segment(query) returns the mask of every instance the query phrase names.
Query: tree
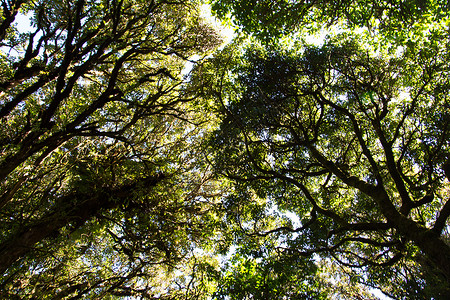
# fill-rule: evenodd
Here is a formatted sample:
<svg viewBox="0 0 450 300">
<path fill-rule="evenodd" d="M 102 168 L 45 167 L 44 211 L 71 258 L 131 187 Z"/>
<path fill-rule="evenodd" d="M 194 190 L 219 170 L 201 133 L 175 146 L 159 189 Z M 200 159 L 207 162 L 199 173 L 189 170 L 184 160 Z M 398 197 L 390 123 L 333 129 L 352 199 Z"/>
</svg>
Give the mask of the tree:
<svg viewBox="0 0 450 300">
<path fill-rule="evenodd" d="M 242 56 L 229 59 L 230 72 L 219 77 L 215 95 L 221 106 L 222 123 L 211 139 L 216 170 L 234 181 L 235 194 L 226 201 L 227 211 L 241 235 L 248 239 L 273 239 L 278 253 L 286 257 L 319 256 L 323 259 L 331 258 L 352 272 L 353 280 L 384 289 L 385 293 L 398 297 L 420 293 L 427 285 L 423 270 L 415 260 L 425 259 L 429 274 L 438 288 L 424 296 L 444 299 L 449 296 L 450 276 L 450 247 L 448 243 L 449 191 L 449 161 L 450 122 L 448 46 L 436 37 L 447 40 L 447 34 L 420 41 L 415 49 L 408 48 L 401 54 L 391 54 L 387 51 L 375 53 L 369 46 L 360 44 L 364 37 L 345 34 L 331 38 L 322 46 L 298 46 L 291 49 L 266 50 L 253 46 Z M 301 223 L 295 227 L 285 213 L 294 213 Z M 271 255 L 261 255 L 263 259 L 270 260 Z"/>
<path fill-rule="evenodd" d="M 434 1 L 422 0 L 400 1 L 344 0 L 336 1 L 320 0 L 300 1 L 278 0 L 257 0 L 245 1 L 219 0 L 210 0 L 213 11 L 219 18 L 230 20 L 247 34 L 251 34 L 263 40 L 272 42 L 284 35 L 290 35 L 295 32 L 317 31 L 335 24 L 353 29 L 364 27 L 374 32 L 380 31 L 388 35 L 395 40 L 403 42 L 408 38 L 415 29 L 425 23 L 442 19 L 448 16 L 449 5 L 447 1 Z"/>
<path fill-rule="evenodd" d="M 200 242 L 207 244 L 217 225 L 219 210 L 212 212 L 218 188 L 211 180 L 207 166 L 201 161 L 199 138 L 208 119 L 195 104 L 195 92 L 185 92 L 185 79 L 181 73 L 191 55 L 207 55 L 220 41 L 214 30 L 199 18 L 199 4 L 194 1 L 80 1 L 2 1 L 0 24 L 1 59 L 0 90 L 0 179 L 1 236 L 0 243 L 1 296 L 5 298 L 61 298 L 138 296 L 168 298 L 181 294 L 188 298 L 198 297 L 206 287 L 201 285 L 203 258 L 193 252 Z M 18 12 L 28 15 L 32 23 L 31 33 L 13 23 Z M 181 274 L 171 272 L 183 265 Z"/>
<path fill-rule="evenodd" d="M 253 44 L 247 49 L 233 45 L 209 56 L 221 41 L 213 29 L 199 17 L 199 2 L 183 0 L 3 1 L 0 10 L 0 271 L 0 296 L 10 299 L 146 298 L 150 299 L 265 298 L 323 299 L 333 297 L 356 299 L 368 294 L 367 286 L 381 288 L 386 294 L 401 298 L 449 298 L 450 258 L 448 234 L 450 162 L 449 151 L 449 78 L 448 3 L 441 1 L 248 1 L 215 0 L 214 8 L 221 17 L 231 13 L 244 30 L 265 42 L 249 39 Z M 321 47 L 302 43 L 302 34 L 334 25 L 338 29 Z M 30 18 L 33 28 L 29 32 L 14 23 L 18 12 Z M 182 73 L 193 55 L 204 57 L 187 76 Z M 276 38 L 299 29 L 290 40 Z M 227 254 L 232 258 L 220 265 L 220 255 Z M 214 126 L 219 117 L 220 129 Z"/>
</svg>

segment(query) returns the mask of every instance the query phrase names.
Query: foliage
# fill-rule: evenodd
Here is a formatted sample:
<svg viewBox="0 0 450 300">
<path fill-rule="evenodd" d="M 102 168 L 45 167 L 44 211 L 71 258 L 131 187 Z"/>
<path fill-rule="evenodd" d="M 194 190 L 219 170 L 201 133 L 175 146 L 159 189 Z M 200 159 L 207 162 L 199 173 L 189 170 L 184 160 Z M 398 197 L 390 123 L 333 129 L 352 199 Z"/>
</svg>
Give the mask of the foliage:
<svg viewBox="0 0 450 300">
<path fill-rule="evenodd" d="M 0 10 L 0 296 L 6 299 L 130 299 L 370 299 L 372 287 L 399 299 L 449 299 L 450 252 L 448 227 L 450 182 L 449 9 L 447 1 L 242 1 L 210 0 L 215 15 L 233 21 L 245 33 L 219 51 L 220 38 L 200 15 L 201 2 L 194 0 L 49 1 L 3 0 Z M 317 46 L 305 42 L 310 34 L 328 34 Z M 31 28 L 15 23 L 19 14 L 31 20 Z"/>
<path fill-rule="evenodd" d="M 194 100 L 196 93 L 185 94 L 186 79 L 182 73 L 188 58 L 194 55 L 206 55 L 219 44 L 220 39 L 212 28 L 199 17 L 199 3 L 186 1 L 57 1 L 2 1 L 0 25 L 1 50 L 0 93 L 0 179 L 0 203 L 1 208 L 0 243 L 1 297 L 26 299 L 119 298 L 128 296 L 167 299 L 183 296 L 187 299 L 198 298 L 211 288 L 202 276 L 206 265 L 216 263 L 205 255 L 195 254 L 195 247 L 211 245 L 219 224 L 221 211 L 215 200 L 219 194 L 219 185 L 211 180 L 211 171 L 202 159 L 200 138 L 208 129 L 208 116 Z M 33 21 L 30 33 L 13 22 L 18 12 L 25 14 Z"/>
<path fill-rule="evenodd" d="M 216 169 L 226 177 L 235 180 L 235 196 L 228 199 L 227 213 L 235 216 L 232 220 L 237 228 L 256 240 L 271 238 L 279 243 L 275 249 L 287 257 L 320 255 L 321 259 L 334 259 L 353 273 L 359 282 L 384 289 L 386 293 L 396 297 L 408 297 L 427 286 L 419 264 L 413 262 L 416 254 L 425 255 L 431 272 L 441 287 L 424 296 L 445 297 L 450 276 L 448 266 L 449 246 L 445 241 L 449 185 L 445 170 L 449 157 L 449 141 L 448 50 L 446 44 L 435 41 L 399 55 L 372 52 L 357 42 L 362 37 L 342 35 L 329 40 L 322 46 L 308 46 L 268 51 L 252 46 L 233 64 L 229 75 L 219 79 L 226 88 L 216 94 L 223 119 L 220 128 L 213 135 L 210 142 Z M 294 213 L 301 223 L 295 227 L 285 213 Z M 242 244 L 251 247 L 250 241 Z"/>
<path fill-rule="evenodd" d="M 233 266 L 226 265 L 226 273 L 218 289 L 214 295 L 214 299 L 316 299 L 325 299 L 325 295 L 318 292 L 319 286 L 313 284 L 314 278 L 310 275 L 314 271 L 308 269 L 315 266 L 310 263 L 305 264 L 305 259 L 294 257 L 280 257 L 276 260 L 273 255 L 264 259 L 252 258 L 250 255 L 243 259 L 243 255 L 238 255 L 232 260 Z"/>
<path fill-rule="evenodd" d="M 316 32 L 337 23 L 342 28 L 352 28 L 365 27 L 372 31 L 380 31 L 386 33 L 397 40 L 404 40 L 413 31 L 431 21 L 436 21 L 448 16 L 449 5 L 447 1 L 427 1 L 420 0 L 402 1 L 342 0 L 338 1 L 318 0 L 300 1 L 278 0 L 259 0 L 243 1 L 221 0 L 210 0 L 213 11 L 219 18 L 229 19 L 242 30 L 248 34 L 252 34 L 265 41 L 270 41 L 284 35 L 291 35 L 296 32 Z"/>
</svg>

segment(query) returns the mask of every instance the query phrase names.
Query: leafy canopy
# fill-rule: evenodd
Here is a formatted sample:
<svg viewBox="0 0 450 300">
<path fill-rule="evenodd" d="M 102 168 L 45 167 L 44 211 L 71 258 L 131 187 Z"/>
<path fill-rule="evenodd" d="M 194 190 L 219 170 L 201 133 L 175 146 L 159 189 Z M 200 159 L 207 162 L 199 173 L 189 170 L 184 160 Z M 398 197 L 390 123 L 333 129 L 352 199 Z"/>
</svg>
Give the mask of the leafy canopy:
<svg viewBox="0 0 450 300">
<path fill-rule="evenodd" d="M 252 46 L 228 59 L 229 71 L 220 77 L 217 89 L 218 112 L 223 118 L 220 128 L 212 135 L 210 143 L 217 171 L 235 182 L 235 193 L 224 202 L 236 231 L 245 241 L 239 246 L 245 249 L 260 249 L 263 241 L 272 240 L 275 252 L 258 255 L 266 262 L 281 256 L 286 258 L 313 257 L 337 262 L 357 282 L 381 288 L 386 294 L 396 297 L 447 297 L 450 274 L 448 235 L 446 227 L 448 216 L 450 122 L 448 45 L 444 27 L 438 32 L 415 44 L 415 48 L 406 47 L 394 54 L 387 46 L 378 50 L 365 40 L 365 36 L 345 33 L 328 39 L 322 46 L 296 44 L 290 49 L 270 46 L 269 50 Z M 294 213 L 301 223 L 296 225 L 285 215 Z M 423 273 L 423 265 L 415 260 L 427 262 L 429 268 Z"/>
<path fill-rule="evenodd" d="M 203 245 L 206 253 L 220 223 L 221 210 L 215 206 L 219 185 L 211 181 L 211 171 L 202 159 L 200 138 L 207 130 L 208 116 L 194 100 L 198 97 L 196 91 L 186 91 L 186 78 L 182 72 L 188 59 L 194 55 L 205 56 L 221 42 L 213 28 L 199 17 L 199 3 L 192 1 L 18 1 L 2 1 L 0 12 L 0 179 L 0 269 L 2 273 L 0 296 L 6 299 L 50 299 L 144 297 L 176 297 L 197 298 L 210 289 L 203 278 L 206 262 L 217 263 L 193 250 Z M 28 15 L 32 22 L 31 32 L 26 32 L 14 22 L 18 12 Z"/>
<path fill-rule="evenodd" d="M 211 1 L 213 11 L 222 18 L 229 18 L 246 33 L 220 51 L 214 51 L 221 41 L 214 29 L 199 17 L 200 3 L 196 1 L 107 1 L 44 1 L 4 0 L 0 9 L 0 179 L 0 296 L 9 299 L 138 298 L 161 299 L 318 299 L 371 297 L 369 287 L 374 287 L 395 298 L 412 299 L 449 298 L 450 254 L 448 240 L 450 145 L 448 2 L 442 1 Z M 329 36 L 318 46 L 303 42 L 311 34 L 324 32 Z M 18 13 L 26 14 L 33 24 L 30 32 L 15 23 Z M 186 75 L 186 63 L 198 55 L 200 59 Z"/>
</svg>

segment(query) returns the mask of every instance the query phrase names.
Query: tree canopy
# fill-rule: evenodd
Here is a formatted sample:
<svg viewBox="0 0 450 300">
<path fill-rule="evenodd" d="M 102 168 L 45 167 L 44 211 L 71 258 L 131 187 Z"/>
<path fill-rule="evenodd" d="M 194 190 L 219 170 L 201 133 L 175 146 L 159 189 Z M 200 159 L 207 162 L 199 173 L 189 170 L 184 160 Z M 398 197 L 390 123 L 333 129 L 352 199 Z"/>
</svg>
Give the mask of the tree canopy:
<svg viewBox="0 0 450 300">
<path fill-rule="evenodd" d="M 237 257 L 266 262 L 309 257 L 319 269 L 314 271 L 312 281 L 299 280 L 309 286 L 320 284 L 320 265 L 326 269 L 336 263 L 341 269 L 339 279 L 379 288 L 392 298 L 445 299 L 449 297 L 450 278 L 448 233 L 450 162 L 449 149 L 448 8 L 446 3 L 411 2 L 379 3 L 353 1 L 333 3 L 290 1 L 256 1 L 252 2 L 212 1 L 218 15 L 224 17 L 231 12 L 231 19 L 254 37 L 248 47 L 235 46 L 235 53 L 215 58 L 228 65 L 218 77 L 215 95 L 223 122 L 210 139 L 211 155 L 217 171 L 234 182 L 234 192 L 224 199 L 230 221 L 243 240 Z M 302 36 L 316 33 L 315 28 L 330 28 L 327 39 L 318 45 L 306 44 Z M 349 290 L 339 291 L 324 288 L 326 298 L 336 292 L 345 298 L 358 297 Z M 288 287 L 292 297 L 306 297 L 311 291 L 304 292 L 297 283 L 297 290 Z M 246 277 L 238 271 L 231 288 Z M 279 277 L 274 270 L 266 280 L 267 284 Z M 300 37 L 292 31 L 299 27 Z M 234 263 L 236 271 L 242 263 Z"/>
<path fill-rule="evenodd" d="M 7 299 L 357 299 L 373 298 L 373 287 L 395 299 L 447 299 L 450 295 L 450 248 L 448 224 L 450 213 L 450 122 L 449 9 L 447 1 L 210 1 L 214 14 L 239 26 L 242 34 L 220 48 L 221 36 L 201 13 L 203 2 L 193 0 L 47 1 L 3 0 L 0 10 L 0 278 L 0 297 Z M 309 35 L 326 33 L 326 39 L 308 44 Z M 31 21 L 30 27 L 17 23 L 18 16 Z"/>
<path fill-rule="evenodd" d="M 355 29 L 364 27 L 370 30 L 383 32 L 398 40 L 403 40 L 408 37 L 415 28 L 420 27 L 429 22 L 439 20 L 448 16 L 449 5 L 447 1 L 412 0 L 408 1 L 381 1 L 363 0 L 359 1 L 349 0 L 330 1 L 326 0 L 293 1 L 285 0 L 256 0 L 244 1 L 222 0 L 209 0 L 216 15 L 222 18 L 230 18 L 241 30 L 264 40 L 272 40 L 284 35 L 293 33 L 297 31 L 317 31 L 328 27 L 334 24 Z"/>
<path fill-rule="evenodd" d="M 245 65 L 237 65 L 230 99 L 222 93 L 224 119 L 211 140 L 217 170 L 237 182 L 235 194 L 226 198 L 227 213 L 234 214 L 235 224 L 246 236 L 265 239 L 270 237 L 276 241 L 278 252 L 287 257 L 319 255 L 330 258 L 351 269 L 362 269 L 376 285 L 385 277 L 390 267 L 404 264 L 424 253 L 434 267 L 433 274 L 442 274 L 444 282 L 449 277 L 446 221 L 448 217 L 448 178 L 445 173 L 449 160 L 449 130 L 448 65 L 440 63 L 446 60 L 446 51 L 440 59 L 438 53 L 415 65 L 409 56 L 390 58 L 379 56 L 371 57 L 353 40 L 344 42 L 340 39 L 329 41 L 322 46 L 305 46 L 302 51 L 266 52 L 249 49 L 244 56 Z M 294 213 L 300 220 L 300 224 L 296 226 L 280 213 Z"/>
<path fill-rule="evenodd" d="M 220 38 L 210 26 L 199 17 L 199 3 L 182 1 L 81 1 L 3 1 L 0 38 L 2 51 L 0 83 L 1 105 L 1 157 L 0 161 L 1 203 L 0 268 L 2 274 L 2 298 L 95 298 L 128 296 L 157 297 L 172 297 L 180 293 L 193 298 L 197 292 L 195 283 L 201 260 L 192 252 L 195 244 L 208 238 L 216 229 L 206 229 L 217 222 L 217 217 L 210 212 L 215 205 L 213 199 L 217 191 L 207 167 L 200 159 L 198 137 L 206 132 L 200 130 L 207 120 L 194 103 L 195 93 L 184 88 L 185 80 L 182 72 L 188 59 L 194 55 L 205 56 L 219 44 Z M 26 32 L 12 21 L 18 12 L 28 15 L 32 23 L 31 32 Z M 179 265 L 183 266 L 182 276 L 174 272 Z"/>
</svg>

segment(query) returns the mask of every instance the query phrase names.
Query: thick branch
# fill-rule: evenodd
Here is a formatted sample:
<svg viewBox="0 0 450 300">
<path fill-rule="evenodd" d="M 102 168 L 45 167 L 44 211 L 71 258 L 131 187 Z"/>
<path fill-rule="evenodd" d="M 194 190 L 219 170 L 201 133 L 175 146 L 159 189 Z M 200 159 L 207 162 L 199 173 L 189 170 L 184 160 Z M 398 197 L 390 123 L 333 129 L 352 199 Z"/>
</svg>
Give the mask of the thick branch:
<svg viewBox="0 0 450 300">
<path fill-rule="evenodd" d="M 21 230 L 8 240 L 0 244 L 0 273 L 4 273 L 14 262 L 28 254 L 33 248 L 35 244 L 55 234 L 58 234 L 58 230 L 69 224 L 74 224 L 77 228 L 96 215 L 100 210 L 116 208 L 133 196 L 134 190 L 140 185 L 149 188 L 156 186 L 160 181 L 164 179 L 165 175 L 157 175 L 139 180 L 135 183 L 115 188 L 104 188 L 92 194 L 86 194 L 75 192 L 59 199 L 55 208 L 41 219 L 41 221 L 26 227 Z"/>
<path fill-rule="evenodd" d="M 440 235 L 445 227 L 448 219 L 450 215 L 450 199 L 446 201 L 446 202 L 440 211 L 438 216 L 435 222 L 433 229 L 433 231 Z"/>
<path fill-rule="evenodd" d="M 6 34 L 6 32 L 14 21 L 17 14 L 21 5 L 26 1 L 24 0 L 18 0 L 16 1 L 12 0 L 12 5 L 11 3 L 8 7 L 7 2 L 6 0 L 2 2 L 2 17 L 4 18 L 3 22 L 0 23 L 0 41 L 1 41 L 5 38 Z"/>
<path fill-rule="evenodd" d="M 371 166 L 373 172 L 376 176 L 378 183 L 382 185 L 382 178 L 379 172 L 378 166 L 365 142 L 364 138 L 357 120 L 356 120 L 355 116 L 346 109 L 340 106 L 325 98 L 322 94 L 319 93 L 314 95 L 314 98 L 318 101 L 326 104 L 330 106 L 338 111 L 342 113 L 349 118 L 352 124 L 354 132 L 358 140 L 360 146 L 364 155 L 368 160 Z"/>
</svg>

